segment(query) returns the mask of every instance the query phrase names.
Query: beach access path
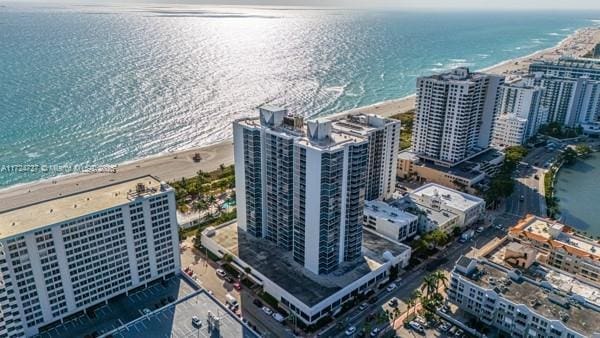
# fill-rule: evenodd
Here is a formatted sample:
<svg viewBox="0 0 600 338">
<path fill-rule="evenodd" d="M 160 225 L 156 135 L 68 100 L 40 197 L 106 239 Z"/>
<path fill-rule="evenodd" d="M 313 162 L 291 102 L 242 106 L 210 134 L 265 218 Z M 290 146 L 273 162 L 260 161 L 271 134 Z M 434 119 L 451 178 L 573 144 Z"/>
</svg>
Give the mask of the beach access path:
<svg viewBox="0 0 600 338">
<path fill-rule="evenodd" d="M 233 164 L 233 144 L 231 138 L 216 144 L 157 156 L 119 165 L 114 173 L 77 174 L 19 185 L 0 190 L 0 212 L 46 200 L 87 190 L 103 185 L 147 175 L 152 175 L 163 181 L 169 182 L 186 177 L 195 176 L 198 170 L 209 171 L 217 169 L 221 164 L 228 165 Z M 526 72 L 530 63 L 537 59 L 553 60 L 563 55 L 572 56 L 582 56 L 589 52 L 600 40 L 600 27 L 587 27 L 578 30 L 555 46 L 523 57 L 507 61 L 483 70 L 488 73 L 507 75 L 508 80 L 517 78 Z M 332 116 L 337 117 L 359 113 L 376 114 L 386 117 L 407 112 L 413 109 L 415 105 L 415 95 L 402 98 L 390 100 L 352 109 Z M 199 163 L 193 161 L 194 153 L 200 153 L 202 159 Z"/>
</svg>

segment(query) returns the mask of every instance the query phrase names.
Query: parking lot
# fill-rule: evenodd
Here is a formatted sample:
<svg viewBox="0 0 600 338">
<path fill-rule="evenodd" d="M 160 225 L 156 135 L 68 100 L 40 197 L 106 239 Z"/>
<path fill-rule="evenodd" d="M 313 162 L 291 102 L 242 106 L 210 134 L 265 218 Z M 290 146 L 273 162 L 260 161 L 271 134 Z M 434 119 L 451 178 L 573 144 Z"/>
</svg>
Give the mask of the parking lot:
<svg viewBox="0 0 600 338">
<path fill-rule="evenodd" d="M 155 337 L 171 337 L 175 338 L 192 337 L 244 337 L 253 338 L 257 336 L 243 325 L 233 314 L 229 312 L 215 299 L 211 297 L 202 290 L 192 296 L 160 309 L 116 331 L 111 333 L 111 337 L 120 338 Z M 211 314 L 218 318 L 218 324 L 211 325 L 209 319 Z M 192 319 L 195 315 L 200 321 L 200 325 L 193 325 Z"/>
<path fill-rule="evenodd" d="M 63 323 L 46 328 L 37 336 L 42 338 L 65 337 L 75 337 L 98 336 L 117 328 L 122 325 L 137 318 L 142 316 L 144 309 L 154 310 L 178 299 L 194 292 L 194 287 L 186 281 L 177 276 L 164 280 L 158 280 L 149 284 L 147 288 L 140 288 L 129 293 L 129 295 L 121 295 L 109 300 L 107 304 L 103 304 L 92 308 L 85 313 L 81 312 Z"/>
</svg>

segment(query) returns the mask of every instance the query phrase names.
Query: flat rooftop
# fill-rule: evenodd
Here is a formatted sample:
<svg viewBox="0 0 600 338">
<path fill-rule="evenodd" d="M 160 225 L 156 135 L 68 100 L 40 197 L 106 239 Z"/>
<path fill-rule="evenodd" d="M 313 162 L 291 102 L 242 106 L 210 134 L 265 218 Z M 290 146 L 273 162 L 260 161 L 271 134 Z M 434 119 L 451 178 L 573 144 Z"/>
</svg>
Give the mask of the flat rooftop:
<svg viewBox="0 0 600 338">
<path fill-rule="evenodd" d="M 417 204 L 410 199 L 410 195 L 408 195 L 389 203 L 399 209 L 409 213 L 416 213 L 416 211 L 420 211 L 425 212 L 428 219 L 435 224 L 440 225 L 444 224 L 450 220 L 459 217 L 454 213 L 447 210 L 439 210 L 433 209 L 423 205 Z"/>
<path fill-rule="evenodd" d="M 481 198 L 468 194 L 457 191 L 435 183 L 429 183 L 413 190 L 410 194 L 413 196 L 430 197 L 428 198 L 439 197 L 444 204 L 459 210 L 466 210 L 483 202 Z"/>
<path fill-rule="evenodd" d="M 215 299 L 203 290 L 199 290 L 195 293 L 174 303 L 159 309 L 148 315 L 123 325 L 117 329 L 100 337 L 128 338 L 147 337 L 183 338 L 188 337 L 233 337 L 258 338 L 257 334 L 244 325 L 239 319 Z M 220 319 L 218 330 L 210 331 L 208 322 L 209 312 Z M 201 328 L 193 326 L 191 320 L 193 316 L 197 316 L 202 322 Z"/>
<path fill-rule="evenodd" d="M 80 217 L 92 213 L 131 202 L 138 196 L 146 196 L 159 193 L 161 182 L 152 176 L 148 175 L 137 178 L 111 184 L 84 191 L 14 208 L 0 213 L 0 238 L 7 238 L 15 235 L 49 225 Z M 145 188 L 144 192 L 137 193 L 136 188 L 139 184 L 143 184 Z"/>
<path fill-rule="evenodd" d="M 385 219 L 394 223 L 404 224 L 416 221 L 418 217 L 410 213 L 404 211 L 384 202 L 378 201 L 365 201 L 364 214 L 378 218 Z"/>
<path fill-rule="evenodd" d="M 466 275 L 454 270 L 481 287 L 493 290 L 506 299 L 516 304 L 526 305 L 532 311 L 546 318 L 561 321 L 570 328 L 586 336 L 590 336 L 594 333 L 600 333 L 600 312 L 590 307 L 585 306 L 575 301 L 570 297 L 577 292 L 564 290 L 556 285 L 554 281 L 560 276 L 569 277 L 556 271 L 535 266 L 536 282 L 546 281 L 556 289 L 552 290 L 537 285 L 523 278 L 515 282 L 508 274 L 508 269 L 504 270 L 486 261 L 479 261 L 476 265 L 476 270 Z M 599 295 L 600 289 L 579 282 L 580 285 L 585 285 L 589 292 Z"/>
<path fill-rule="evenodd" d="M 367 230 L 363 231 L 363 246 L 362 251 L 363 257 L 355 262 L 342 264 L 339 269 L 327 275 L 315 275 L 294 261 L 291 253 L 283 250 L 263 239 L 257 239 L 238 228 L 235 222 L 215 229 L 215 234 L 210 238 L 222 247 L 235 255 L 275 283 L 287 291 L 309 307 L 313 306 L 360 278 L 377 269 L 386 262 L 381 255 L 387 250 L 396 257 L 410 248 L 404 245 L 395 243 Z"/>
<path fill-rule="evenodd" d="M 304 145 L 307 147 L 323 150 L 334 150 L 339 148 L 348 143 L 362 143 L 368 141 L 361 135 L 357 135 L 339 131 L 333 127 L 328 137 L 321 140 L 309 139 L 306 124 L 301 128 L 294 128 L 290 126 L 289 127 L 284 125 L 276 127 L 266 126 L 262 126 L 258 118 L 250 119 L 251 118 L 236 121 L 241 125 L 253 128 L 259 128 L 263 127 L 272 133 L 287 138 L 295 138 L 297 143 Z"/>
</svg>

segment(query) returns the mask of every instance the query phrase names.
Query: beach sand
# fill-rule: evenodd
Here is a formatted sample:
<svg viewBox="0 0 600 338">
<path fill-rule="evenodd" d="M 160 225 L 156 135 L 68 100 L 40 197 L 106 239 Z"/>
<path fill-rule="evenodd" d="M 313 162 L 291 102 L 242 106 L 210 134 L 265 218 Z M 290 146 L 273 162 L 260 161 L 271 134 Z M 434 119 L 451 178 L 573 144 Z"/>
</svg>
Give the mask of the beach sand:
<svg viewBox="0 0 600 338">
<path fill-rule="evenodd" d="M 217 144 L 148 158 L 119 165 L 116 169 L 116 173 L 103 173 L 71 175 L 9 187 L 0 191 L 0 212 L 45 200 L 79 192 L 103 185 L 147 175 L 151 175 L 168 182 L 185 177 L 193 177 L 199 170 L 210 171 L 217 169 L 221 164 L 228 165 L 233 164 L 233 151 L 232 140 L 226 140 Z M 501 63 L 483 70 L 489 73 L 506 75 L 508 82 L 527 72 L 527 68 L 532 61 L 539 59 L 553 60 L 561 56 L 583 56 L 593 48 L 600 40 L 600 27 L 587 27 L 579 30 L 560 42 L 557 46 L 540 51 L 533 54 Z M 367 113 L 378 114 L 386 117 L 407 112 L 414 108 L 415 96 L 411 95 L 403 98 L 391 100 L 349 110 L 333 115 L 338 116 L 360 113 Z M 192 158 L 196 152 L 201 154 L 202 160 L 195 163 Z"/>
</svg>

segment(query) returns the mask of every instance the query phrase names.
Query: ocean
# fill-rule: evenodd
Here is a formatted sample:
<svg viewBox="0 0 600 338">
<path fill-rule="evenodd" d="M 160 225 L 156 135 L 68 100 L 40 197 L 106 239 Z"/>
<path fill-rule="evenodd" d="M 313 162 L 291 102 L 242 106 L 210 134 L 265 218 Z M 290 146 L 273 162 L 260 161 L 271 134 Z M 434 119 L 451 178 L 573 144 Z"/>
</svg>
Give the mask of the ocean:
<svg viewBox="0 0 600 338">
<path fill-rule="evenodd" d="M 101 165 L 111 165 L 159 154 L 217 142 L 231 136 L 230 123 L 237 118 L 253 115 L 255 107 L 267 102 L 286 106 L 290 111 L 310 116 L 325 115 L 364 105 L 405 96 L 414 92 L 416 77 L 461 66 L 478 69 L 553 46 L 578 28 L 599 23 L 600 13 L 562 12 L 428 12 L 325 10 L 321 9 L 139 6 L 135 7 L 43 6 L 32 7 L 7 3 L 0 7 L 0 187 L 69 173 L 73 170 Z"/>
</svg>

